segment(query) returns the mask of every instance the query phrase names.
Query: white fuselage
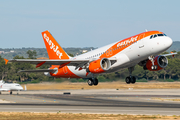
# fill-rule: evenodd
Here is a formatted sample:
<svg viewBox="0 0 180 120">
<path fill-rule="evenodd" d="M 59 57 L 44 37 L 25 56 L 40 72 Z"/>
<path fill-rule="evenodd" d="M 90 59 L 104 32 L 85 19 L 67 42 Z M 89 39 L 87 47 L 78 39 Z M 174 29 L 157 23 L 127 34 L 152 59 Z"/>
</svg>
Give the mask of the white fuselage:
<svg viewBox="0 0 180 120">
<path fill-rule="evenodd" d="M 4 84 L 0 84 L 0 91 L 19 91 L 23 90 L 23 88 L 20 84 L 14 83 L 2 83 Z"/>
<path fill-rule="evenodd" d="M 112 65 L 110 70 L 109 70 L 105 73 L 113 72 L 121 69 L 130 67 L 134 66 L 141 61 L 142 61 L 148 58 L 148 56 L 154 55 L 152 56 L 154 56 L 159 54 L 168 49 L 172 44 L 172 40 L 170 37 L 164 36 L 153 38 L 151 40 L 149 36 L 148 36 L 136 42 L 125 49 L 111 57 L 118 59 L 117 60 L 117 62 Z M 76 56 L 70 59 L 80 59 L 84 58 L 89 59 L 98 59 L 102 53 L 112 46 L 118 42 L 111 44 L 110 44 L 106 46 L 96 49 L 78 56 Z M 92 77 L 92 75 L 91 73 L 86 76 L 86 71 L 85 69 L 78 71 L 80 70 L 75 70 L 75 67 L 73 66 L 68 66 L 69 70 L 78 76 L 82 77 L 83 78 L 87 78 Z M 113 49 L 111 53 L 108 54 L 113 54 L 113 51 L 116 51 L 114 50 Z"/>
</svg>

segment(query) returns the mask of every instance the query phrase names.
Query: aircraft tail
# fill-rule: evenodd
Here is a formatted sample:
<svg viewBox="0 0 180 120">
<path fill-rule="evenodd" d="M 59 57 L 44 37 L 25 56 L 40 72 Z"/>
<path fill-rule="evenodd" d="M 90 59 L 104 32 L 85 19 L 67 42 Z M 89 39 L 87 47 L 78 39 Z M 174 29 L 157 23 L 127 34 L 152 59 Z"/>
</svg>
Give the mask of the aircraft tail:
<svg viewBox="0 0 180 120">
<path fill-rule="evenodd" d="M 46 47 L 49 58 L 50 59 L 68 59 L 71 57 L 69 56 L 68 55 L 62 48 L 58 43 L 53 37 L 49 31 L 48 30 L 43 32 L 42 31 L 42 36 Z"/>
</svg>

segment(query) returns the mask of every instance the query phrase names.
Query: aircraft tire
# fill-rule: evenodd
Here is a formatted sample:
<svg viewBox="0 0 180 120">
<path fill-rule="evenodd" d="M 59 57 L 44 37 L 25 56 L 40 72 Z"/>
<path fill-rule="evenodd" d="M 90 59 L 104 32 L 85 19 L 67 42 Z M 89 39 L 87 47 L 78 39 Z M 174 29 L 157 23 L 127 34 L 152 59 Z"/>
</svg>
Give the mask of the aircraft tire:
<svg viewBox="0 0 180 120">
<path fill-rule="evenodd" d="M 94 84 L 92 79 L 90 79 L 87 81 L 89 86 L 92 86 Z"/>
<path fill-rule="evenodd" d="M 131 78 L 130 77 L 126 77 L 125 81 L 126 81 L 127 84 L 130 84 L 131 82 Z"/>
<path fill-rule="evenodd" d="M 131 78 L 131 82 L 133 85 L 136 81 L 136 77 L 132 76 Z"/>
<path fill-rule="evenodd" d="M 95 86 L 98 85 L 98 79 L 96 77 L 94 80 L 94 84 Z"/>
</svg>

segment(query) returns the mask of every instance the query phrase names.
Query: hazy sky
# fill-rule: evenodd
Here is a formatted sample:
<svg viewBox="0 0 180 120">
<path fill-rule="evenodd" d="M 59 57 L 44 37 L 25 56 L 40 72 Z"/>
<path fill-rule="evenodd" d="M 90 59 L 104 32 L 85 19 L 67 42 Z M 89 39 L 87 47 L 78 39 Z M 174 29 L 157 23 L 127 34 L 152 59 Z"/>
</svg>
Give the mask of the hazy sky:
<svg viewBox="0 0 180 120">
<path fill-rule="evenodd" d="M 0 48 L 18 48 L 27 47 L 44 48 L 45 46 L 41 34 L 42 31 L 49 30 L 51 33 L 62 47 L 100 47 L 110 43 L 118 41 L 131 36 L 145 31 L 145 29 L 149 30 L 158 30 L 163 32 L 169 36 L 175 41 L 180 41 L 179 37 L 180 33 L 180 0 L 27 0 L 0 0 L 0 35 L 1 41 Z"/>
</svg>

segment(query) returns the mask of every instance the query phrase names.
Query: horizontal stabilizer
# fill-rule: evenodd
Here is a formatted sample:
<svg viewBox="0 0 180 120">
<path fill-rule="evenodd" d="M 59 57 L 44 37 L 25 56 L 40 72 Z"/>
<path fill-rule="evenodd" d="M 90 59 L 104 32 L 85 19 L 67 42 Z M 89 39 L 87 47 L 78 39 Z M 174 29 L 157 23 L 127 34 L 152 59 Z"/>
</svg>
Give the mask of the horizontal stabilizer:
<svg viewBox="0 0 180 120">
<path fill-rule="evenodd" d="M 38 70 L 24 70 L 18 71 L 18 73 L 21 72 L 53 72 L 57 70 L 51 69 L 40 69 Z"/>
</svg>

